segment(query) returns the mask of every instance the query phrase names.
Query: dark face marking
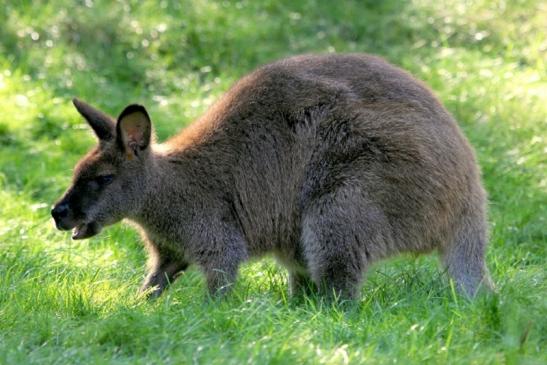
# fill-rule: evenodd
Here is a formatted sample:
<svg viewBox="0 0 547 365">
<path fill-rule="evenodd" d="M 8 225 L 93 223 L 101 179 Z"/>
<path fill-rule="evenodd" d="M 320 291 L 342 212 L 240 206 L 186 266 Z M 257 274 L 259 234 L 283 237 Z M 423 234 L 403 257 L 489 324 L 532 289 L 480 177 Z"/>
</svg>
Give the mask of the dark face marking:
<svg viewBox="0 0 547 365">
<path fill-rule="evenodd" d="M 75 231 L 86 231 L 86 237 L 91 236 L 93 232 L 97 233 L 100 231 L 100 227 L 89 214 L 89 213 L 97 203 L 108 188 L 116 180 L 116 169 L 114 164 L 115 160 L 114 156 L 110 156 L 99 149 L 94 149 L 79 162 L 75 169 L 73 183 L 61 199 L 55 206 L 52 211 L 52 215 L 55 221 L 57 228 L 61 230 L 69 230 L 75 228 L 80 228 Z"/>
</svg>

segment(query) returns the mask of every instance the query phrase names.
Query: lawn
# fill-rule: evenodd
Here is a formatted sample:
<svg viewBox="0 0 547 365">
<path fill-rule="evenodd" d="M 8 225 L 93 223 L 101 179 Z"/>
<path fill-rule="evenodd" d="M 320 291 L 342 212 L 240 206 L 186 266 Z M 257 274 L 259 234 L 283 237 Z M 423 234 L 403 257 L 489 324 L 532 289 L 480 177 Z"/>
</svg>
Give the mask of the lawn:
<svg viewBox="0 0 547 365">
<path fill-rule="evenodd" d="M 0 276 L 0 364 L 187 364 L 395 364 L 547 364 L 547 4 L 542 0 L 478 1 L 322 1 L 318 0 L 214 1 L 9 1 L 0 4 Z M 69 234 L 56 231 L 49 217 L 50 206 L 69 184 L 72 166 L 96 141 L 69 101 L 75 95 L 115 115 L 128 103 L 139 102 L 147 106 L 161 140 L 195 119 L 236 80 L 259 65 L 281 57 L 307 52 L 366 52 L 380 55 L 425 81 L 452 112 L 477 151 L 489 197 L 491 237 L 487 260 L 498 292 L 469 301 L 457 295 L 433 257 L 400 257 L 375 265 L 370 271 L 359 301 L 348 305 L 322 302 L 320 298 L 288 298 L 286 272 L 268 259 L 245 265 L 233 294 L 221 302 L 207 299 L 203 279 L 195 268 L 187 272 L 158 300 L 150 303 L 135 295 L 144 273 L 145 256 L 137 233 L 121 223 L 88 241 L 71 241 Z"/>
</svg>

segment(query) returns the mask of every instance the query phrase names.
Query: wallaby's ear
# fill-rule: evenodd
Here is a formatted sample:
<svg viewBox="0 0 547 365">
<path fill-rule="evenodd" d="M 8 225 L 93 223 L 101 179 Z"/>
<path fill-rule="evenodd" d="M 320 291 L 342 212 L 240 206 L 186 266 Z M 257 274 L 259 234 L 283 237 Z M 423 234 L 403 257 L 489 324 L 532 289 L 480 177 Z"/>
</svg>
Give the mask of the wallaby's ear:
<svg viewBox="0 0 547 365">
<path fill-rule="evenodd" d="M 116 130 L 117 130 L 117 141 L 121 148 L 130 156 L 134 155 L 138 156 L 140 152 L 145 150 L 149 146 L 152 132 L 151 122 L 148 114 L 146 110 L 142 105 L 133 104 L 126 107 L 122 112 L 118 118 Z"/>
<path fill-rule="evenodd" d="M 74 105 L 78 111 L 86 120 L 92 128 L 99 139 L 100 140 L 107 141 L 112 140 L 115 132 L 115 122 L 113 118 L 106 114 L 96 109 L 90 105 L 76 98 L 75 97 L 72 101 Z"/>
</svg>

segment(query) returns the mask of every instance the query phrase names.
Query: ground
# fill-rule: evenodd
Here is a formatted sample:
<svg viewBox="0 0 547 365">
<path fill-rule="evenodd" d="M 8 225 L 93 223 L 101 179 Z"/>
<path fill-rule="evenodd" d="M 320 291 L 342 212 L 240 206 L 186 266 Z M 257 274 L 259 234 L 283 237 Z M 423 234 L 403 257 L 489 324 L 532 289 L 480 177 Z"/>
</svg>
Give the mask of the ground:
<svg viewBox="0 0 547 365">
<path fill-rule="evenodd" d="M 54 364 L 95 363 L 130 364 L 242 364 L 393 364 L 451 363 L 456 364 L 547 364 L 547 251 L 547 69 L 547 4 L 541 0 L 477 1 L 278 1 L 77 1 L 57 0 L 41 3 L 26 1 L 3 3 L 0 9 L 0 154 L 0 364 Z M 469 301 L 457 295 L 433 257 L 401 257 L 374 265 L 356 303 L 325 303 L 316 297 L 288 299 L 286 272 L 268 259 L 244 265 L 234 293 L 224 301 L 207 300 L 202 276 L 195 268 L 181 277 L 161 299 L 150 303 L 135 295 L 144 271 L 145 256 L 137 234 L 127 226 L 117 224 L 89 241 L 71 241 L 69 234 L 56 231 L 49 217 L 50 206 L 69 184 L 72 166 L 95 140 L 69 101 L 75 95 L 115 114 L 131 101 L 146 104 L 162 140 L 199 116 L 233 82 L 257 66 L 280 57 L 308 52 L 350 52 L 377 53 L 425 81 L 454 115 L 477 151 L 490 201 L 491 238 L 487 259 L 498 292 Z"/>
</svg>

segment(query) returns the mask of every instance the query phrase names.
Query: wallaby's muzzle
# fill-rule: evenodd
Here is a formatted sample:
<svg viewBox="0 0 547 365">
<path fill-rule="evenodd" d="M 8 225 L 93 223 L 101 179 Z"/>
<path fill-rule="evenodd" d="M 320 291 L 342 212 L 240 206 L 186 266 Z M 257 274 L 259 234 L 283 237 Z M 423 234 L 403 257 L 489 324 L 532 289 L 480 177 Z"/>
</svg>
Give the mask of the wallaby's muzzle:
<svg viewBox="0 0 547 365">
<path fill-rule="evenodd" d="M 100 225 L 95 222 L 85 223 L 73 218 L 68 203 L 60 202 L 51 210 L 51 214 L 55 222 L 56 228 L 63 231 L 73 230 L 72 239 L 83 239 L 91 237 L 99 233 L 101 229 Z"/>
<path fill-rule="evenodd" d="M 82 215 L 74 212 L 70 205 L 69 200 L 65 197 L 55 205 L 51 211 L 51 214 L 55 222 L 56 228 L 63 231 L 73 230 L 72 239 L 83 239 L 91 237 L 97 234 L 101 231 L 101 226 L 95 222 L 85 222 L 85 219 L 81 217 Z"/>
<path fill-rule="evenodd" d="M 51 214 L 55 222 L 57 229 L 62 230 L 69 230 L 73 228 L 76 224 L 71 217 L 70 209 L 68 203 L 63 200 L 55 205 L 51 211 Z"/>
</svg>

